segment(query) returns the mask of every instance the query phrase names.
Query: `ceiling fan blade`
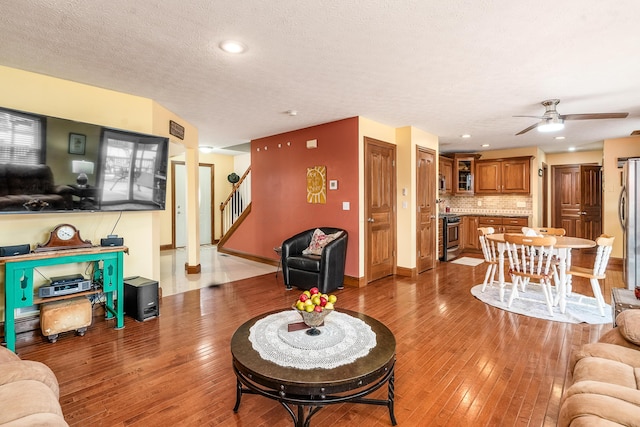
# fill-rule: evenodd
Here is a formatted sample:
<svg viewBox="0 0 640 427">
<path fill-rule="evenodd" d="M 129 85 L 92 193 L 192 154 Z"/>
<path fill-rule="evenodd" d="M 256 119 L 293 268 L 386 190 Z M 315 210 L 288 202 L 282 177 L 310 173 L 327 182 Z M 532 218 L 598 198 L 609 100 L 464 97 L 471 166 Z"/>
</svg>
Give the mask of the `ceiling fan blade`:
<svg viewBox="0 0 640 427">
<path fill-rule="evenodd" d="M 579 114 L 574 114 L 560 115 L 560 118 L 567 120 L 579 120 L 602 119 L 608 119 L 625 118 L 629 115 L 628 111 L 627 113 L 601 113 Z"/>
<path fill-rule="evenodd" d="M 523 134 L 539 126 L 542 122 L 540 122 L 535 124 L 534 124 L 523 130 L 517 133 L 516 136 L 519 135 Z"/>
<path fill-rule="evenodd" d="M 519 117 L 534 118 L 542 120 L 542 119 L 546 119 L 548 117 L 542 116 L 524 115 L 515 115 L 511 117 Z"/>
</svg>

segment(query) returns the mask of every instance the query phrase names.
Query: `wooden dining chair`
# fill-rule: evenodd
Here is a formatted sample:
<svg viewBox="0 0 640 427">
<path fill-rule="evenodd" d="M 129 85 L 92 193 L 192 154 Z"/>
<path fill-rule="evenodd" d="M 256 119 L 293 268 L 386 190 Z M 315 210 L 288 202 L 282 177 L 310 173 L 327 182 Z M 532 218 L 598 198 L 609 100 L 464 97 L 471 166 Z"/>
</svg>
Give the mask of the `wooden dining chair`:
<svg viewBox="0 0 640 427">
<path fill-rule="evenodd" d="M 562 236 L 566 235 L 566 230 L 563 228 L 541 227 L 532 227 L 532 228 L 537 234 L 545 236 Z"/>
<path fill-rule="evenodd" d="M 532 227 L 531 229 L 537 234 L 543 236 L 565 236 L 567 231 L 563 228 L 542 227 Z M 552 267 L 554 282 L 557 285 L 559 282 L 558 265 L 559 264 L 557 254 L 554 250 L 553 256 L 554 256 Z M 570 296 L 572 287 L 571 284 L 571 279 L 567 278 L 566 290 L 567 290 L 566 294 Z M 566 260 L 567 266 L 571 266 L 571 252 L 569 252 Z"/>
<path fill-rule="evenodd" d="M 566 272 L 568 279 L 572 276 L 583 277 L 589 279 L 598 307 L 601 316 L 605 315 L 604 311 L 605 303 L 600 286 L 599 281 L 606 279 L 606 269 L 614 241 L 614 237 L 603 234 L 596 239 L 597 249 L 595 258 L 593 268 L 587 268 L 575 266 L 571 266 L 567 268 Z"/>
<path fill-rule="evenodd" d="M 538 282 L 542 289 L 549 314 L 553 317 L 553 301 L 551 281 L 552 271 L 552 257 L 553 247 L 556 242 L 556 238 L 552 236 L 526 236 L 522 234 L 505 234 L 506 249 L 509 261 L 509 271 L 512 281 L 512 291 L 507 304 L 510 308 L 515 298 L 519 298 L 518 284 L 522 283 L 522 290 L 526 289 L 526 285 L 532 280 Z"/>
<path fill-rule="evenodd" d="M 492 286 L 494 282 L 496 272 L 498 265 L 498 260 L 496 247 L 496 243 L 486 238 L 486 236 L 493 234 L 495 231 L 493 227 L 481 227 L 476 230 L 478 230 L 479 238 L 485 262 L 488 264 L 481 291 L 484 292 L 487 286 L 488 285 Z"/>
</svg>

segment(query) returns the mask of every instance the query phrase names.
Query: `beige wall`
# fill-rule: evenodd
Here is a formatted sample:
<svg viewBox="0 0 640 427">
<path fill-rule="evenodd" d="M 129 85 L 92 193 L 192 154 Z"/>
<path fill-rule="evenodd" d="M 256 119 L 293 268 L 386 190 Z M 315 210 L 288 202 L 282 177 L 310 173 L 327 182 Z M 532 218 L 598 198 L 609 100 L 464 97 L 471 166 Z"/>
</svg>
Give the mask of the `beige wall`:
<svg viewBox="0 0 640 427">
<path fill-rule="evenodd" d="M 623 254 L 623 232 L 618 219 L 618 202 L 621 189 L 621 177 L 622 169 L 617 167 L 617 159 L 620 157 L 640 157 L 640 136 L 605 140 L 603 150 L 603 189 L 604 193 L 603 202 L 603 233 L 616 237 L 611 256 L 613 257 L 622 258 Z"/>
<path fill-rule="evenodd" d="M 363 117 L 359 117 L 359 135 L 360 203 L 359 222 L 361 236 L 365 236 L 366 223 L 364 197 L 365 186 L 364 171 L 364 136 L 397 145 L 396 160 L 396 202 L 397 224 L 396 228 L 397 242 L 397 266 L 405 268 L 415 268 L 417 264 L 416 255 L 416 213 L 415 209 L 416 197 L 416 163 L 417 157 L 416 148 L 419 146 L 434 150 L 437 164 L 438 152 L 438 137 L 413 127 L 393 128 Z M 363 237 L 360 241 L 360 254 L 359 265 L 360 277 L 364 275 L 366 256 Z M 435 170 L 434 183 L 437 176 L 437 170 Z M 407 207 L 403 208 L 403 202 L 407 202 Z M 403 189 L 407 190 L 403 197 Z"/>
<path fill-rule="evenodd" d="M 186 143 L 197 145 L 197 133 L 192 126 L 149 99 L 125 94 L 51 77 L 0 66 L 0 106 L 30 112 L 132 131 L 169 137 L 168 130 L 169 118 L 184 125 L 186 129 Z M 69 214 L 0 215 L 0 244 L 5 245 L 29 243 L 34 246 L 47 240 L 50 230 L 60 223 L 71 223 L 79 229 L 82 237 L 96 243 L 103 237 L 110 233 L 116 223 L 115 233 L 123 237 L 130 250 L 125 259 L 124 276 L 138 275 L 157 280 L 160 278 L 159 257 L 161 214 L 157 212 L 124 212 L 118 223 L 119 212 L 81 212 Z M 82 268 L 77 271 L 67 271 L 63 274 L 84 272 Z M 0 278 L 4 282 L 4 273 Z"/>
</svg>

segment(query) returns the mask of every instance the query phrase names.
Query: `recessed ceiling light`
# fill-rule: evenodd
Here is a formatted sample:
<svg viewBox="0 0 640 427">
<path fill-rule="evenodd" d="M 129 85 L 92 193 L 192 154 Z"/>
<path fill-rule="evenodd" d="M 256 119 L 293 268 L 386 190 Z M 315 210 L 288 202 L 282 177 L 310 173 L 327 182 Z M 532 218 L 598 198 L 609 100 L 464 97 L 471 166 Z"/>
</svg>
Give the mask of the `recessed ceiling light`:
<svg viewBox="0 0 640 427">
<path fill-rule="evenodd" d="M 240 42 L 232 40 L 225 40 L 220 43 L 219 46 L 222 50 L 228 53 L 232 53 L 236 54 L 245 52 L 247 50 L 247 46 Z"/>
<path fill-rule="evenodd" d="M 467 138 L 471 138 L 471 135 L 469 134 L 462 134 L 461 137 L 466 139 Z"/>
<path fill-rule="evenodd" d="M 563 136 L 557 136 L 555 137 L 554 138 L 554 139 L 559 140 L 563 140 L 566 138 Z"/>
<path fill-rule="evenodd" d="M 570 147 L 569 146 L 568 151 L 572 152 L 576 150 L 576 148 L 574 147 Z"/>
<path fill-rule="evenodd" d="M 214 147 L 210 146 L 199 146 L 199 151 L 203 153 L 211 153 L 214 151 Z"/>
<path fill-rule="evenodd" d="M 485 148 L 490 146 L 490 144 L 483 144 L 480 146 Z"/>
</svg>

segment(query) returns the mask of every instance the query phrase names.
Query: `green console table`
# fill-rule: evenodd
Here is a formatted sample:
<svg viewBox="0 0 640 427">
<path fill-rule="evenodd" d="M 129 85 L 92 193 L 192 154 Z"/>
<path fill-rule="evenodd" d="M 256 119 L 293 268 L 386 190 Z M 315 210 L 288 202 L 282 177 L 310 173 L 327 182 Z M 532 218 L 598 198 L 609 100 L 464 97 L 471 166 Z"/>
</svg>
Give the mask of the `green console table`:
<svg viewBox="0 0 640 427">
<path fill-rule="evenodd" d="M 117 247 L 98 247 L 93 247 L 77 249 L 67 249 L 43 252 L 0 258 L 0 266 L 5 265 L 5 321 L 4 334 L 7 348 L 15 352 L 16 337 L 15 330 L 15 309 L 57 299 L 55 297 L 43 299 L 34 296 L 33 268 L 64 264 L 94 262 L 94 282 L 102 281 L 102 290 L 106 296 L 105 310 L 107 319 L 116 317 L 116 329 L 124 328 L 123 254 L 128 252 L 128 248 L 123 246 Z M 72 294 L 58 298 L 73 297 L 91 292 Z M 117 297 L 114 299 L 114 291 Z"/>
</svg>

